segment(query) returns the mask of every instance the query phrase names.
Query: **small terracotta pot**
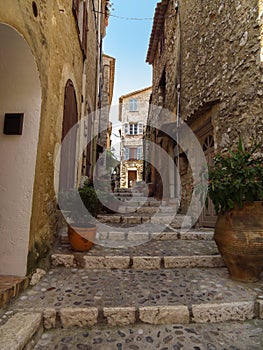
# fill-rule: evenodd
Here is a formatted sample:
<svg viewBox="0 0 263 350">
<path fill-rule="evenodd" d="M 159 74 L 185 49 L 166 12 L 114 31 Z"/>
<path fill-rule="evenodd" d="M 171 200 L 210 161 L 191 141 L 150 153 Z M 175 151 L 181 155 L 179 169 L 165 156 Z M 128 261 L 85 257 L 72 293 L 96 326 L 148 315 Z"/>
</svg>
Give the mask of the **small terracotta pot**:
<svg viewBox="0 0 263 350">
<path fill-rule="evenodd" d="M 263 204 L 262 200 L 257 202 L 243 202 L 243 208 L 236 207 L 228 211 L 223 214 L 219 214 L 216 224 L 214 237 L 220 253 L 233 279 L 244 282 L 254 282 L 258 280 L 263 269 Z"/>
<path fill-rule="evenodd" d="M 84 226 L 78 226 L 75 224 L 68 225 L 68 235 L 69 241 L 73 250 L 76 251 L 82 252 L 83 251 L 87 251 L 93 246 L 93 242 L 96 236 L 96 234 L 97 226 L 92 224 L 87 224 Z"/>
</svg>

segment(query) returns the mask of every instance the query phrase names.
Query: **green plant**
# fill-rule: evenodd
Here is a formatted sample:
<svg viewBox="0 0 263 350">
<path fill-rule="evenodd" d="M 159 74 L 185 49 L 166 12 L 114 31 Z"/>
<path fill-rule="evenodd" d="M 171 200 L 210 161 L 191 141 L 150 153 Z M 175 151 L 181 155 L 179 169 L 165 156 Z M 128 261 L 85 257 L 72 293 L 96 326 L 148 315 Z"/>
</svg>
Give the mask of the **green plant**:
<svg viewBox="0 0 263 350">
<path fill-rule="evenodd" d="M 91 181 L 86 180 L 83 185 L 77 189 L 71 189 L 67 191 L 59 193 L 59 205 L 61 210 L 65 212 L 69 212 L 69 216 L 74 223 L 84 223 L 88 221 L 92 221 L 92 219 L 96 217 L 102 211 L 103 205 L 99 199 Z"/>
<path fill-rule="evenodd" d="M 84 205 L 92 216 L 95 217 L 101 212 L 103 206 L 97 195 L 96 191 L 95 190 L 92 186 L 88 186 L 84 184 L 84 186 L 79 188 L 78 191 L 81 199 Z"/>
<path fill-rule="evenodd" d="M 226 211 L 233 208 L 236 204 L 241 208 L 243 201 L 259 201 L 263 200 L 263 157 L 261 152 L 256 153 L 260 146 L 258 145 L 250 149 L 245 149 L 242 142 L 240 138 L 237 150 L 233 151 L 229 149 L 227 154 L 215 154 L 213 161 L 214 165 L 209 167 L 208 176 L 209 174 L 208 193 L 213 203 L 217 213 Z"/>
</svg>

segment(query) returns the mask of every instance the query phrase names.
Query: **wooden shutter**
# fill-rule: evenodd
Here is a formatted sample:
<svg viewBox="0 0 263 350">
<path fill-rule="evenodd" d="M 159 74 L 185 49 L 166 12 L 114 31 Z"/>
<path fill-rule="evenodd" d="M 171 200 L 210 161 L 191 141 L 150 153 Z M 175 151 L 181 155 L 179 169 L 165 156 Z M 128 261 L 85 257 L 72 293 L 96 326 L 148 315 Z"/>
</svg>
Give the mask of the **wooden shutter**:
<svg viewBox="0 0 263 350">
<path fill-rule="evenodd" d="M 83 2 L 83 18 L 82 35 L 82 46 L 83 52 L 86 58 L 87 46 L 87 41 L 88 23 L 88 17 L 87 6 L 86 2 Z"/>
</svg>

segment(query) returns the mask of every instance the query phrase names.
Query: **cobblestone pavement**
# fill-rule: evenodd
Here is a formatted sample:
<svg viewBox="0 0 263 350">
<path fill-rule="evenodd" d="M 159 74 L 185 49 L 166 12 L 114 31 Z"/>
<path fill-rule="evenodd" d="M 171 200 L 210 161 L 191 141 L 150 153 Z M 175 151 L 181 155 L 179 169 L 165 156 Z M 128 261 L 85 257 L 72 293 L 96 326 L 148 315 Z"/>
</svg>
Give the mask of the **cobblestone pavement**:
<svg viewBox="0 0 263 350">
<path fill-rule="evenodd" d="M 263 350 L 263 320 L 253 320 L 243 323 L 239 323 L 235 322 L 231 323 L 180 326 L 182 325 L 164 326 L 154 326 L 142 325 L 130 326 L 123 328 L 100 328 L 96 327 L 92 329 L 60 329 L 50 332 L 44 333 L 34 350 L 137 350 L 152 350 L 156 349 L 165 350 Z"/>
<path fill-rule="evenodd" d="M 94 306 L 98 307 L 131 306 L 166 305 L 188 305 L 203 303 L 220 303 L 238 301 L 251 301 L 263 294 L 263 286 L 262 279 L 258 283 L 248 284 L 235 282 L 229 279 L 227 270 L 223 268 L 202 268 L 162 270 L 93 270 L 58 268 L 54 268 L 43 277 L 39 284 L 25 291 L 12 305 L 13 309 L 24 310 L 51 307 L 59 308 L 66 307 L 89 307 Z"/>
<path fill-rule="evenodd" d="M 184 240 L 163 240 L 161 241 L 157 240 L 148 241 L 147 244 L 142 244 L 134 247 L 126 248 L 119 248 L 113 249 L 105 247 L 98 245 L 94 245 L 90 251 L 81 254 L 75 253 L 79 255 L 98 256 L 104 255 L 111 256 L 122 256 L 126 255 L 131 256 L 178 256 L 201 255 L 214 255 L 219 254 L 218 250 L 214 241 Z M 70 245 L 66 243 L 56 249 L 56 252 L 67 254 L 72 252 Z"/>
</svg>

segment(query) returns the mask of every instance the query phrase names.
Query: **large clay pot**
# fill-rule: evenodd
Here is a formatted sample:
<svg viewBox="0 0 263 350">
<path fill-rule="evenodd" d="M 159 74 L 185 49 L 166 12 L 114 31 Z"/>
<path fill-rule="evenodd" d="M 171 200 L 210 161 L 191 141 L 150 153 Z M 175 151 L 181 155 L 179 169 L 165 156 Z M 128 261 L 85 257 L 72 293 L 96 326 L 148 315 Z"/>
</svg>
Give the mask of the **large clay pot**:
<svg viewBox="0 0 263 350">
<path fill-rule="evenodd" d="M 68 235 L 69 241 L 73 250 L 76 251 L 82 252 L 83 251 L 87 251 L 93 246 L 93 242 L 96 236 L 96 232 L 97 228 L 96 225 L 91 224 L 87 224 L 84 226 L 78 226 L 75 224 L 68 225 Z"/>
<path fill-rule="evenodd" d="M 263 202 L 257 201 L 259 202 L 243 202 L 243 208 L 236 207 L 233 209 L 229 210 L 223 214 L 219 214 L 216 224 L 214 237 L 220 253 L 229 271 L 232 278 L 239 281 L 248 282 L 254 282 L 259 280 L 261 271 L 263 270 Z"/>
</svg>

